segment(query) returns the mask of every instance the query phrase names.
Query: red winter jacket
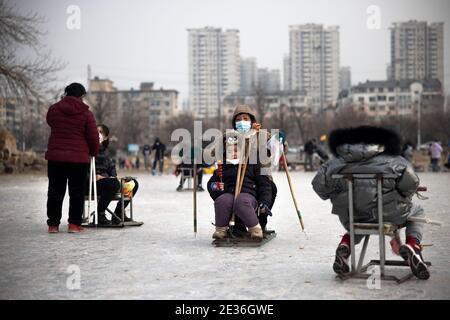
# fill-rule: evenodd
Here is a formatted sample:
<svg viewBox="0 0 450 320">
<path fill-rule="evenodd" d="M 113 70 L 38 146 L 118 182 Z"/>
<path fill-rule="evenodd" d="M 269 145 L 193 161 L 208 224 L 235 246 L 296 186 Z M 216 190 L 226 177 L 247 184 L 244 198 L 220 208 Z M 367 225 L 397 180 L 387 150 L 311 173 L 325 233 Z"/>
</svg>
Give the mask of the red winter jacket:
<svg viewBox="0 0 450 320">
<path fill-rule="evenodd" d="M 47 114 L 47 123 L 51 128 L 51 132 L 48 143 L 48 149 L 45 156 L 46 160 L 75 163 L 90 163 L 90 157 L 98 155 L 99 147 L 99 135 L 97 131 L 95 118 L 87 105 L 82 102 L 81 98 L 67 96 L 50 107 Z"/>
</svg>

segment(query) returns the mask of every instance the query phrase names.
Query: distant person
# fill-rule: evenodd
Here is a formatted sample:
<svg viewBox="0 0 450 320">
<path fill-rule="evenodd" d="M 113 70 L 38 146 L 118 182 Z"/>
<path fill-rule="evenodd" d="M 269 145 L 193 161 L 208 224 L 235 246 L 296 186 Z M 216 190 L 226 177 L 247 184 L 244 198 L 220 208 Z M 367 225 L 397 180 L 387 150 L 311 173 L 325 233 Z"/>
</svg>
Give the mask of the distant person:
<svg viewBox="0 0 450 320">
<path fill-rule="evenodd" d="M 126 170 L 132 170 L 133 166 L 132 163 L 129 158 L 126 158 L 124 162 L 125 171 Z"/>
<path fill-rule="evenodd" d="M 150 158 L 149 160 L 151 153 L 152 149 L 151 149 L 150 145 L 147 144 L 143 146 L 143 151 L 142 151 L 144 158 L 144 164 L 145 170 L 149 170 L 150 164 Z"/>
<path fill-rule="evenodd" d="M 163 172 L 164 160 L 165 149 L 166 151 L 166 146 L 161 142 L 159 138 L 156 138 L 154 143 L 152 147 L 152 151 L 155 150 L 154 163 L 153 161 L 152 171 L 152 175 L 156 175 L 156 168 L 157 162 L 159 165 L 159 174 L 160 176 Z"/>
<path fill-rule="evenodd" d="M 412 143 L 408 141 L 408 142 L 405 143 L 402 149 L 402 154 L 401 154 L 408 162 L 412 164 L 413 162 L 414 147 L 413 147 Z"/>
<path fill-rule="evenodd" d="M 85 178 L 88 173 L 90 158 L 97 155 L 99 150 L 99 137 L 96 127 L 96 122 L 93 114 L 82 100 L 86 93 L 85 87 L 78 83 L 72 83 L 65 88 L 64 95 L 62 99 L 50 107 L 47 114 L 47 122 L 51 129 L 47 151 L 44 158 L 48 160 L 48 179 L 49 179 L 47 204 L 48 228 L 49 233 L 59 233 L 59 226 L 62 215 L 62 207 L 68 183 L 70 201 L 69 206 L 68 232 L 75 233 L 84 230 L 81 226 L 84 203 L 84 196 Z"/>
<path fill-rule="evenodd" d="M 124 169 L 125 167 L 125 159 L 124 159 L 121 157 L 119 157 L 118 164 L 119 162 L 119 167 L 120 169 Z"/>
<path fill-rule="evenodd" d="M 140 160 L 139 156 L 136 156 L 135 165 L 136 169 L 139 170 L 140 166 Z"/>
<path fill-rule="evenodd" d="M 314 139 L 307 141 L 304 146 L 305 158 L 305 165 L 304 163 L 305 172 L 310 171 L 314 171 L 313 156 L 315 152 L 317 147 L 316 144 L 316 140 L 314 137 Z"/>
<path fill-rule="evenodd" d="M 438 172 L 440 169 L 439 162 L 441 158 L 443 150 L 443 149 L 437 140 L 436 140 L 431 144 L 430 148 L 431 164 L 433 173 L 434 172 Z"/>
</svg>

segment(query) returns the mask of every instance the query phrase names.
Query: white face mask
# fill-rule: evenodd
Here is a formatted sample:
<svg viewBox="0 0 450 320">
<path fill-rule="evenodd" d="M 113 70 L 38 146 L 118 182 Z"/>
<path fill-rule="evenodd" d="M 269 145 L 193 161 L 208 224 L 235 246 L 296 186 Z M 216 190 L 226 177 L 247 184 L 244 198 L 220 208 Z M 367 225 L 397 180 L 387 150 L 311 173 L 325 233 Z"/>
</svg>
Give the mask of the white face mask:
<svg viewBox="0 0 450 320">
<path fill-rule="evenodd" d="M 231 163 L 231 164 L 235 165 L 239 163 L 239 159 L 237 158 L 235 159 L 227 159 L 227 163 Z"/>
<path fill-rule="evenodd" d="M 100 133 L 99 134 L 99 142 L 101 143 L 105 140 L 103 135 Z"/>
<path fill-rule="evenodd" d="M 241 134 L 249 132 L 251 128 L 251 121 L 240 120 L 242 121 L 238 121 L 235 123 L 236 129 Z"/>
</svg>

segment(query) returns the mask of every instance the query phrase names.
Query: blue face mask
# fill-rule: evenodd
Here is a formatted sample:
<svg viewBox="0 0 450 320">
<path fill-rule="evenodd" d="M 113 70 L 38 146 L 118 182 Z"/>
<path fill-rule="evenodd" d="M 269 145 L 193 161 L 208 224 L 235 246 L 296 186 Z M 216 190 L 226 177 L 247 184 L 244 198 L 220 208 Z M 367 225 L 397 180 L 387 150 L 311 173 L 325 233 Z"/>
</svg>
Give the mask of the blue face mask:
<svg viewBox="0 0 450 320">
<path fill-rule="evenodd" d="M 235 123 L 236 129 L 239 133 L 243 134 L 249 132 L 251 128 L 251 121 L 247 121 L 243 120 L 242 121 L 238 121 Z"/>
</svg>

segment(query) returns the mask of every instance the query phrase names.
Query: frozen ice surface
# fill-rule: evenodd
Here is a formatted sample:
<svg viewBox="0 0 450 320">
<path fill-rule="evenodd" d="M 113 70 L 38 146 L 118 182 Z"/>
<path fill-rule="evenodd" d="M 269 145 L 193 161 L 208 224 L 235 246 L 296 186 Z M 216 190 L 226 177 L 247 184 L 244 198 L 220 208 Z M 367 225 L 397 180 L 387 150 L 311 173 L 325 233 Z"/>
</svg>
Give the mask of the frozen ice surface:
<svg viewBox="0 0 450 320">
<path fill-rule="evenodd" d="M 343 282 L 336 278 L 332 270 L 335 249 L 344 231 L 335 215 L 330 214 L 331 205 L 315 195 L 311 187 L 312 173 L 293 172 L 292 176 L 308 235 L 308 240 L 301 231 L 284 173 L 275 173 L 274 178 L 279 190 L 273 217 L 269 219 L 269 227 L 277 231 L 278 236 L 262 248 L 216 248 L 211 245 L 214 218 L 213 203 L 207 192 L 198 193 L 198 236 L 193 238 L 192 192 L 175 192 L 178 181 L 173 175 L 153 176 L 141 173 L 137 175 L 141 187 L 134 201 L 135 218 L 144 222 L 144 226 L 119 229 L 87 229 L 83 234 L 69 234 L 65 232 L 67 228 L 67 198 L 65 202 L 60 234 L 46 233 L 46 200 L 47 178 L 41 175 L 0 176 L 0 299 L 419 299 L 450 298 L 450 225 L 449 198 L 450 174 L 421 174 L 421 184 L 427 186 L 429 199 L 421 202 L 430 218 L 444 222 L 444 227 L 427 226 L 423 243 L 433 245 L 424 249 L 424 257 L 433 263 L 430 280 L 424 281 L 413 279 L 401 285 L 384 281 L 379 289 L 369 289 L 365 280 L 353 279 Z M 80 290 L 70 290 L 67 285 L 71 264 L 80 267 Z M 369 246 L 368 257 L 377 258 L 377 238 L 373 238 Z M 204 176 L 204 187 L 209 177 Z"/>
</svg>

